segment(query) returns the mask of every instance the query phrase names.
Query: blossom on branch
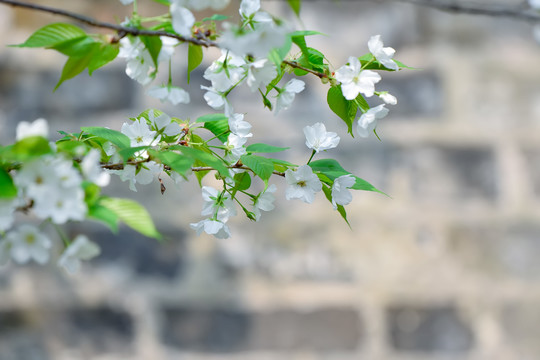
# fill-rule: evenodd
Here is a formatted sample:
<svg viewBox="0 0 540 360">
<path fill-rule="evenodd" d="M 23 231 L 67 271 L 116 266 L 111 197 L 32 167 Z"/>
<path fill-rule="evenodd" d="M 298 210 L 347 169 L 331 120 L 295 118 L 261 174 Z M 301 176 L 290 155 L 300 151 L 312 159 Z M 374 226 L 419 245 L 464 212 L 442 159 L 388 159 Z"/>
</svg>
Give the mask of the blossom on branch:
<svg viewBox="0 0 540 360">
<path fill-rule="evenodd" d="M 30 123 L 24 121 L 20 122 L 17 126 L 16 133 L 16 140 L 19 141 L 26 137 L 35 136 L 39 136 L 43 137 L 47 139 L 49 130 L 48 124 L 46 120 L 42 118 L 40 118 Z"/>
<path fill-rule="evenodd" d="M 49 238 L 33 225 L 27 224 L 23 224 L 15 230 L 8 233 L 5 241 L 9 244 L 5 244 L 1 248 L 5 251 L 9 251 L 12 259 L 19 264 L 24 264 L 32 260 L 33 260 L 40 264 L 44 264 L 47 263 L 50 257 L 49 250 L 51 248 L 52 244 Z"/>
<path fill-rule="evenodd" d="M 387 68 L 395 71 L 399 70 L 399 66 L 397 64 L 392 58 L 395 53 L 394 49 L 390 47 L 383 47 L 383 43 L 380 39 L 381 35 L 372 36 L 368 42 L 368 47 L 370 51 L 375 57 L 379 62 Z"/>
<path fill-rule="evenodd" d="M 369 70 L 362 70 L 360 62 L 357 57 L 349 57 L 348 61 L 349 65 L 344 65 L 335 72 L 335 78 L 342 83 L 341 84 L 342 93 L 347 100 L 353 100 L 361 93 L 368 97 L 373 96 L 375 89 L 375 84 L 381 80 L 381 76 L 373 71 Z"/>
<path fill-rule="evenodd" d="M 81 266 L 81 260 L 89 260 L 99 255 L 101 251 L 98 245 L 90 240 L 84 235 L 78 235 L 74 240 L 64 251 L 58 261 L 58 266 L 63 267 L 69 274 L 74 274 L 78 272 Z"/>
<path fill-rule="evenodd" d="M 356 183 L 356 179 L 350 174 L 338 177 L 334 180 L 331 191 L 333 209 L 336 210 L 338 205 L 345 205 L 349 204 L 352 200 L 352 195 L 348 189 L 352 187 Z"/>
<path fill-rule="evenodd" d="M 288 185 L 285 196 L 287 200 L 298 198 L 307 203 L 313 203 L 315 193 L 322 190 L 322 184 L 316 174 L 315 175 L 309 165 L 302 165 L 295 171 L 288 169 L 285 172 L 285 178 Z"/>
<path fill-rule="evenodd" d="M 340 141 L 340 137 L 334 132 L 327 132 L 324 123 L 317 123 L 312 126 L 308 126 L 304 127 L 303 131 L 305 135 L 306 139 L 306 146 L 311 149 L 315 150 L 316 152 L 323 151 L 336 147 Z"/>
<path fill-rule="evenodd" d="M 384 104 L 379 105 L 379 106 L 369 109 L 366 113 L 362 114 L 358 121 L 357 127 L 357 131 L 358 135 L 365 138 L 368 137 L 371 132 L 376 128 L 377 124 L 377 120 L 384 118 L 388 114 L 389 110 L 385 108 Z"/>
<path fill-rule="evenodd" d="M 280 92 L 277 98 L 275 109 L 275 115 L 277 115 L 280 110 L 285 110 L 289 108 L 294 100 L 295 94 L 299 93 L 305 89 L 305 83 L 301 80 L 295 79 L 291 79 Z"/>
<path fill-rule="evenodd" d="M 154 86 L 148 90 L 147 94 L 162 101 L 162 102 L 169 101 L 172 105 L 177 105 L 181 103 L 188 104 L 190 101 L 190 97 L 188 92 L 179 87 L 171 86 Z"/>
</svg>

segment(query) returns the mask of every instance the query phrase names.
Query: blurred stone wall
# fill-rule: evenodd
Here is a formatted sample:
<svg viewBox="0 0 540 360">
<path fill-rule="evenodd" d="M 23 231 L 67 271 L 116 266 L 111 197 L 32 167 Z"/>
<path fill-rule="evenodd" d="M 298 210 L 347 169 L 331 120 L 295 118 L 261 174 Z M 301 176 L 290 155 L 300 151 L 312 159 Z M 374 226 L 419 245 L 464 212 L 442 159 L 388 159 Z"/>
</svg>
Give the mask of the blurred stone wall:
<svg viewBox="0 0 540 360">
<path fill-rule="evenodd" d="M 124 228 L 115 236 L 100 224 L 88 222 L 68 227 L 70 235 L 84 232 L 101 245 L 104 253 L 73 278 L 61 273 L 53 263 L 46 267 L 10 265 L 0 269 L 0 360 L 126 359 L 261 360 L 271 359 L 326 360 L 364 359 L 377 360 L 523 360 L 540 358 L 540 94 L 540 51 L 528 24 L 504 19 L 447 14 L 408 5 L 357 1 L 320 1 L 303 1 L 304 28 L 322 31 L 327 36 L 309 37 L 308 44 L 322 50 L 337 69 L 351 56 L 366 53 L 369 36 L 380 33 L 386 45 L 397 49 L 396 58 L 421 70 L 404 70 L 397 74 L 385 73 L 377 89 L 391 91 L 400 101 L 377 128 L 382 140 L 347 138 L 345 126 L 325 105 L 327 87 L 308 77 L 306 90 L 297 97 L 292 108 L 276 117 L 262 110 L 249 91 L 236 91 L 233 101 L 255 127 L 253 142 L 294 145 L 287 156 L 302 163 L 309 155 L 300 134 L 303 126 L 323 120 L 343 137 L 340 146 L 331 153 L 346 167 L 392 196 L 356 192 L 348 210 L 352 231 L 346 226 L 320 193 L 313 205 L 284 201 L 283 184 L 278 181 L 277 207 L 256 225 L 241 217 L 232 220 L 233 238 L 221 242 L 204 235 L 196 237 L 188 225 L 200 219 L 201 198 L 195 181 L 176 187 L 168 182 L 166 196 L 161 196 L 157 182 L 132 193 L 118 180 L 106 190 L 116 196 L 134 197 L 148 206 L 167 241 L 161 245 Z M 193 105 L 172 107 L 145 98 L 143 89 L 126 77 L 122 60 L 93 74 L 72 79 L 52 93 L 65 58 L 50 51 L 8 48 L 4 45 L 19 43 L 40 26 L 63 18 L 0 6 L 0 143 L 13 139 L 17 122 L 45 116 L 55 129 L 74 131 L 89 124 L 119 128 L 127 116 L 133 116 L 154 105 L 179 118 L 194 118 L 207 111 L 200 88 L 204 66 L 196 70 L 188 87 L 185 78 L 185 61 L 175 72 L 175 83 L 190 90 Z M 111 21 L 128 12 L 116 1 L 54 1 L 39 1 Z M 263 1 L 263 7 L 275 13 L 288 13 L 285 1 Z M 140 12 L 154 11 L 149 0 Z M 178 47 L 178 59 L 185 57 L 184 48 Z"/>
</svg>

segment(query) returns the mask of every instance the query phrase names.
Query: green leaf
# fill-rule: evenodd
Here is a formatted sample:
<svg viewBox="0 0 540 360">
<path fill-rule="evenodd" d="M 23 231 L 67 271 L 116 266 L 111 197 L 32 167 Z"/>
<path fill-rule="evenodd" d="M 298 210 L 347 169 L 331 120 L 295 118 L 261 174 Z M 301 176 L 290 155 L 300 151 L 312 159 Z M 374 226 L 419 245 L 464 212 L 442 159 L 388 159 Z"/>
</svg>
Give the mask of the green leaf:
<svg viewBox="0 0 540 360">
<path fill-rule="evenodd" d="M 337 205 L 337 208 L 338 212 L 350 228 L 351 228 L 350 224 L 348 221 L 346 211 L 343 205 Z M 330 203 L 332 203 L 331 187 L 329 185 L 323 184 L 323 191 L 325 195 L 325 196 Z"/>
<path fill-rule="evenodd" d="M 371 108 L 365 99 L 362 94 L 358 94 L 357 98 L 356 96 L 356 101 L 360 106 L 361 109 L 366 112 Z M 357 111 L 355 109 L 353 117 L 355 117 Z"/>
<path fill-rule="evenodd" d="M 160 239 L 161 235 L 155 227 L 151 217 L 146 209 L 138 203 L 130 199 L 114 198 L 103 198 L 100 202 L 101 205 L 111 211 L 122 221 L 128 226 L 142 234 L 149 237 Z"/>
<path fill-rule="evenodd" d="M 119 52 L 119 48 L 118 44 L 112 44 L 102 43 L 99 48 L 97 48 L 92 57 L 88 65 L 88 71 L 90 76 L 97 69 L 101 67 L 114 60 L 117 56 Z"/>
<path fill-rule="evenodd" d="M 220 121 L 206 122 L 205 123 L 204 128 L 208 129 L 210 131 L 223 143 L 227 141 L 229 130 L 228 120 L 218 120 Z"/>
<path fill-rule="evenodd" d="M 118 217 L 115 212 L 106 207 L 97 203 L 89 207 L 88 212 L 88 217 L 98 220 L 102 222 L 110 228 L 114 233 L 118 233 Z"/>
<path fill-rule="evenodd" d="M 210 154 L 198 149 L 187 147 L 178 147 L 179 150 L 185 155 L 190 157 L 195 160 L 205 165 L 217 170 L 223 177 L 230 177 L 229 170 L 225 164 L 218 158 Z"/>
<path fill-rule="evenodd" d="M 158 66 L 158 59 L 162 46 L 162 42 L 159 36 L 140 36 L 139 37 L 149 52 L 153 61 L 155 67 L 157 68 Z"/>
<path fill-rule="evenodd" d="M 202 20 L 203 22 L 208 21 L 223 21 L 229 18 L 230 17 L 225 15 L 219 14 L 215 14 L 210 17 L 205 18 Z"/>
<path fill-rule="evenodd" d="M 190 79 L 190 75 L 192 71 L 200 65 L 203 59 L 203 55 L 202 46 L 197 45 L 190 43 L 189 42 L 188 49 L 188 55 L 187 78 L 187 82 L 189 85 Z"/>
<path fill-rule="evenodd" d="M 69 57 L 63 68 L 61 76 L 59 80 L 54 89 L 55 90 L 65 81 L 70 79 L 76 76 L 82 72 L 88 65 L 92 56 L 91 54 L 87 54 L 79 57 Z"/>
<path fill-rule="evenodd" d="M 81 37 L 85 37 L 86 33 L 78 27 L 70 24 L 62 23 L 55 23 L 44 26 L 35 32 L 23 43 L 18 45 L 13 45 L 16 47 L 52 47 L 69 40 Z"/>
<path fill-rule="evenodd" d="M 137 146 L 139 147 L 134 147 L 126 148 L 119 150 L 118 153 L 122 158 L 124 161 L 128 161 L 131 158 L 137 153 L 148 149 L 152 147 L 148 146 Z"/>
<path fill-rule="evenodd" d="M 279 147 L 266 144 L 262 143 L 256 143 L 250 145 L 246 147 L 247 152 L 254 153 L 272 153 L 284 151 L 290 148 L 288 147 Z"/>
<path fill-rule="evenodd" d="M 51 152 L 48 140 L 43 137 L 39 136 L 32 136 L 30 137 L 26 137 L 15 143 L 11 149 L 11 153 L 13 154 L 16 159 L 21 160 L 29 159 L 34 157 L 38 157 Z"/>
<path fill-rule="evenodd" d="M 289 5 L 291 8 L 295 13 L 298 18 L 300 15 L 301 4 L 301 0 L 287 0 Z"/>
<path fill-rule="evenodd" d="M 285 58 L 289 52 L 292 46 L 292 41 L 290 36 L 287 36 L 284 44 L 280 48 L 276 48 L 271 50 L 268 55 L 268 59 L 274 63 L 276 67 L 278 73 L 278 77 L 282 76 L 283 71 L 282 70 L 282 62 Z"/>
<path fill-rule="evenodd" d="M 82 127 L 81 130 L 87 133 L 101 138 L 111 142 L 112 143 L 122 149 L 130 147 L 130 139 L 124 134 L 118 131 L 101 127 Z"/>
<path fill-rule="evenodd" d="M 243 173 L 238 173 L 234 175 L 235 184 L 235 188 L 238 190 L 247 190 L 250 188 L 251 184 L 251 177 L 249 173 L 247 172 L 241 172 Z"/>
<path fill-rule="evenodd" d="M 158 159 L 164 164 L 168 166 L 173 170 L 179 174 L 183 175 L 189 170 L 190 170 L 194 162 L 193 158 L 170 151 L 161 151 L 163 152 L 151 151 L 151 155 Z"/>
<path fill-rule="evenodd" d="M 343 95 L 341 90 L 341 86 L 336 86 L 330 88 L 327 94 L 327 102 L 331 110 L 343 120 L 347 126 L 349 132 L 353 137 L 353 131 L 352 126 L 354 122 L 356 115 L 357 110 L 357 106 L 355 102 L 347 100 Z"/>
<path fill-rule="evenodd" d="M 171 4 L 169 0 L 152 0 L 154 1 L 161 4 L 168 6 Z"/>
<path fill-rule="evenodd" d="M 263 157 L 255 155 L 242 155 L 240 159 L 242 163 L 248 167 L 257 175 L 263 180 L 266 181 L 271 177 L 274 169 L 274 163 L 270 159 Z"/>
<path fill-rule="evenodd" d="M 319 172 L 327 177 L 332 183 L 337 178 L 341 176 L 351 174 L 356 180 L 355 185 L 351 189 L 357 190 L 370 191 L 377 192 L 382 194 L 388 196 L 388 195 L 376 188 L 371 184 L 365 180 L 358 177 L 345 170 L 335 159 L 321 159 L 310 162 L 310 166 L 314 172 Z"/>
<path fill-rule="evenodd" d="M 9 173 L 2 168 L 0 168 L 0 199 L 6 199 L 13 198 L 17 196 L 17 190 Z"/>
<path fill-rule="evenodd" d="M 51 48 L 58 51 L 63 54 L 69 57 L 70 56 L 78 57 L 83 56 L 92 51 L 94 46 L 99 44 L 92 38 L 86 35 L 84 36 L 68 40 L 53 46 L 49 48 Z"/>
<path fill-rule="evenodd" d="M 195 122 L 198 123 L 202 123 L 218 121 L 228 120 L 228 117 L 224 114 L 219 113 L 215 114 L 209 114 L 198 117 Z"/>
</svg>

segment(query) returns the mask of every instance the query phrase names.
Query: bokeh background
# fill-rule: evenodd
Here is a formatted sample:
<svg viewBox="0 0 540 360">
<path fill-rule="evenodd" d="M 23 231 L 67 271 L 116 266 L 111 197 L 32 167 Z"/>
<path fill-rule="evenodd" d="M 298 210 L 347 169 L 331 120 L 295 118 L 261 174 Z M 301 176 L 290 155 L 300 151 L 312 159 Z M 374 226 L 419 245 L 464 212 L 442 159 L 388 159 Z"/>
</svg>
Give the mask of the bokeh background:
<svg viewBox="0 0 540 360">
<path fill-rule="evenodd" d="M 188 224 L 199 221 L 202 200 L 195 180 L 177 187 L 168 181 L 165 196 L 160 194 L 158 181 L 132 194 L 117 178 L 106 190 L 110 195 L 136 198 L 150 209 L 157 224 L 168 240 L 162 244 L 123 228 L 117 236 L 98 223 L 87 222 L 68 226 L 71 237 L 84 232 L 101 245 L 103 253 L 75 276 L 67 276 L 52 263 L 46 267 L 9 265 L 0 269 L 0 360 L 144 359 L 239 360 L 293 359 L 304 360 L 437 360 L 441 359 L 524 360 L 540 358 L 540 64 L 540 50 L 529 23 L 502 18 L 449 14 L 401 3 L 320 0 L 303 2 L 302 25 L 294 19 L 285 1 L 262 1 L 264 9 L 285 17 L 299 28 L 318 30 L 327 35 L 310 37 L 307 44 L 321 50 L 337 69 L 352 55 L 366 54 L 369 36 L 380 33 L 385 44 L 397 50 L 396 58 L 419 69 L 384 74 L 377 88 L 396 94 L 399 102 L 377 128 L 382 141 L 347 137 L 345 126 L 326 106 L 326 87 L 315 78 L 303 78 L 309 85 L 296 99 L 291 109 L 274 118 L 248 89 L 234 90 L 233 103 L 255 127 L 253 141 L 292 146 L 286 158 L 301 163 L 308 159 L 301 128 L 322 121 L 343 137 L 340 146 L 327 155 L 392 196 L 355 192 L 353 202 L 348 208 L 351 231 L 320 193 L 313 205 L 284 200 L 284 181 L 274 180 L 279 189 L 275 209 L 255 224 L 240 216 L 231 221 L 232 238 L 220 241 L 206 235 L 196 236 Z M 190 91 L 193 104 L 173 107 L 145 97 L 145 90 L 126 76 L 122 58 L 91 76 L 79 76 L 52 92 L 65 59 L 52 51 L 8 48 L 8 44 L 21 43 L 41 25 L 67 19 L 1 5 L 0 14 L 0 143 L 13 140 L 17 122 L 46 117 L 54 130 L 77 131 L 82 126 L 107 126 L 118 129 L 128 116 L 135 116 L 148 107 L 159 107 L 172 116 L 193 119 L 210 110 L 202 99 L 203 71 L 217 52 L 205 51 L 206 61 L 192 76 L 192 84 L 186 85 L 186 47 L 178 47 L 174 83 Z M 52 0 L 33 2 L 60 7 L 113 22 L 130 12 L 115 0 Z M 150 1 L 140 0 L 141 14 L 153 14 L 165 9 Z M 235 14 L 239 1 L 234 0 L 225 13 Z M 521 1 L 500 0 L 504 4 L 523 5 Z"/>
</svg>

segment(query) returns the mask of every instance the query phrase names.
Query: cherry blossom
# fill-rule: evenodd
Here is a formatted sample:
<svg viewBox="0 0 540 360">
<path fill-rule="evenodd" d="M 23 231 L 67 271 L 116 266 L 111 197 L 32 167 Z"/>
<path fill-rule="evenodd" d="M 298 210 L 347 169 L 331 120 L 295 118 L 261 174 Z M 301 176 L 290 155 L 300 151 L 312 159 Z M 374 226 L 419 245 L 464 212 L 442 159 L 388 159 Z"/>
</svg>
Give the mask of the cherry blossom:
<svg viewBox="0 0 540 360">
<path fill-rule="evenodd" d="M 348 189 L 355 185 L 356 179 L 351 174 L 347 174 L 339 177 L 334 180 L 331 191 L 333 209 L 336 210 L 338 205 L 345 205 L 349 204 L 352 200 L 352 195 Z"/>
<path fill-rule="evenodd" d="M 385 104 L 382 104 L 370 109 L 359 118 L 357 126 L 357 131 L 358 135 L 365 138 L 368 137 L 371 132 L 376 128 L 377 124 L 377 120 L 384 118 L 388 114 L 389 110 L 385 108 Z"/>
<path fill-rule="evenodd" d="M 340 141 L 340 137 L 334 132 L 327 132 L 324 123 L 317 123 L 312 126 L 308 126 L 304 127 L 303 131 L 305 135 L 306 139 L 306 145 L 307 147 L 316 151 L 316 153 L 330 149 L 336 147 Z"/>
<path fill-rule="evenodd" d="M 381 80 L 381 76 L 373 71 L 369 70 L 362 70 L 360 62 L 356 57 L 349 57 L 349 65 L 344 65 L 335 72 L 335 78 L 342 83 L 341 84 L 342 93 L 347 100 L 353 100 L 361 93 L 368 97 L 373 96 L 375 89 L 375 84 Z"/>
<path fill-rule="evenodd" d="M 381 35 L 372 36 L 368 42 L 368 47 L 370 51 L 380 63 L 389 69 L 395 70 L 395 71 L 399 70 L 399 66 L 397 64 L 392 58 L 395 53 L 394 49 L 390 47 L 383 47 L 383 43 L 380 39 Z"/>
<path fill-rule="evenodd" d="M 16 133 L 16 140 L 19 141 L 26 137 L 35 136 L 40 136 L 46 138 L 48 138 L 49 127 L 47 122 L 44 118 L 39 118 L 31 123 L 24 121 L 20 122 L 17 126 Z"/>
<path fill-rule="evenodd" d="M 10 232 L 6 235 L 6 240 L 10 246 L 4 245 L 4 249 L 8 248 L 12 259 L 19 264 L 24 264 L 32 260 L 33 260 L 40 264 L 44 264 L 47 263 L 50 257 L 49 249 L 51 248 L 52 244 L 49 238 L 36 227 L 29 224 L 22 224 L 17 229 Z"/>
<path fill-rule="evenodd" d="M 73 274 L 77 273 L 81 266 L 81 260 L 89 260 L 99 255 L 101 251 L 98 245 L 90 240 L 84 235 L 78 235 L 68 247 L 64 251 L 58 261 L 58 266 L 64 268 L 68 273 Z"/>
<path fill-rule="evenodd" d="M 261 210 L 265 211 L 269 211 L 273 210 L 276 206 L 272 203 L 275 201 L 274 193 L 276 192 L 277 188 L 273 183 L 268 188 L 258 195 L 253 205 L 254 207 L 255 221 L 259 221 L 261 214 Z"/>
<path fill-rule="evenodd" d="M 172 0 L 171 2 L 170 11 L 172 19 L 172 24 L 174 31 L 183 36 L 187 37 L 191 37 L 191 30 L 195 22 L 195 18 L 191 11 L 184 7 L 182 0 Z"/>
<path fill-rule="evenodd" d="M 305 89 L 305 83 L 301 80 L 295 79 L 291 79 L 280 92 L 277 99 L 275 107 L 275 115 L 279 114 L 279 111 L 288 109 L 291 105 L 295 98 L 295 94 L 299 93 Z"/>
<path fill-rule="evenodd" d="M 162 101 L 163 102 L 167 101 L 174 105 L 177 105 L 181 103 L 186 104 L 190 103 L 190 97 L 188 92 L 179 87 L 171 86 L 154 86 L 147 91 L 147 94 Z"/>
<path fill-rule="evenodd" d="M 322 184 L 317 176 L 313 172 L 309 165 L 302 165 L 295 171 L 289 169 L 285 171 L 285 178 L 288 185 L 285 196 L 287 200 L 298 198 L 307 203 L 313 203 L 315 193 L 322 190 Z"/>
</svg>

